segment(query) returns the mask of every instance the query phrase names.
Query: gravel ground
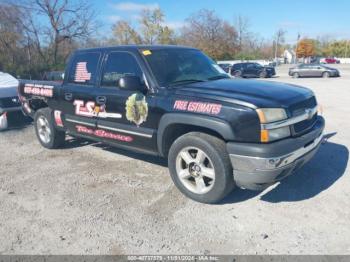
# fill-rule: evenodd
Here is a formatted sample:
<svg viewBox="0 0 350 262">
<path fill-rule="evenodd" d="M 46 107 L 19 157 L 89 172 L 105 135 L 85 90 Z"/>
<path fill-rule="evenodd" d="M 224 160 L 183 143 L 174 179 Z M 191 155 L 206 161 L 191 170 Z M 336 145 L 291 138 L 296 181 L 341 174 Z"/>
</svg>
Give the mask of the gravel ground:
<svg viewBox="0 0 350 262">
<path fill-rule="evenodd" d="M 158 158 L 128 152 L 82 141 L 71 139 L 63 149 L 50 151 L 41 147 L 37 141 L 31 124 L 22 126 L 0 133 L 0 254 L 213 254 L 350 254 L 350 183 L 348 163 L 350 140 L 349 106 L 350 102 L 350 66 L 339 65 L 343 77 L 331 79 L 292 79 L 287 76 L 287 67 L 282 66 L 277 69 L 279 77 L 266 81 L 279 81 L 299 84 L 313 89 L 324 109 L 329 139 L 321 148 L 313 160 L 297 173 L 263 192 L 237 190 L 221 203 L 217 205 L 206 205 L 194 202 L 181 195 L 174 186 L 168 173 L 166 161 Z"/>
</svg>

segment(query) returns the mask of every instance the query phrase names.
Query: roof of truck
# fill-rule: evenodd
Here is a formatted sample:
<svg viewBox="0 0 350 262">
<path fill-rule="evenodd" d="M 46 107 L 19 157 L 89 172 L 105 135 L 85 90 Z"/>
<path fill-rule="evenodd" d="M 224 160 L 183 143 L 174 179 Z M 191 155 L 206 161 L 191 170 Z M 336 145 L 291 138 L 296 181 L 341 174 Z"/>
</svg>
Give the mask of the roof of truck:
<svg viewBox="0 0 350 262">
<path fill-rule="evenodd" d="M 79 52 L 80 51 L 84 52 L 85 51 L 92 51 L 111 50 L 145 50 L 168 49 L 196 49 L 196 48 L 178 45 L 120 45 L 116 46 L 102 47 L 94 48 L 80 49 L 76 50 Z"/>
</svg>

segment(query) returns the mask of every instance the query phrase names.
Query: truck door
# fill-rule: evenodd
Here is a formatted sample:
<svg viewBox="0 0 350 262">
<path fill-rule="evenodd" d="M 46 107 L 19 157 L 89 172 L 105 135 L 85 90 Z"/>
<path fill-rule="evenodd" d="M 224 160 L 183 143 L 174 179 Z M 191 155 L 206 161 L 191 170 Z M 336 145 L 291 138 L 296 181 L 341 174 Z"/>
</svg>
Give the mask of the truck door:
<svg viewBox="0 0 350 262">
<path fill-rule="evenodd" d="M 298 70 L 299 68 L 298 72 L 300 76 L 309 76 L 309 69 L 307 65 L 303 64 L 301 64 L 300 66 L 299 64 Z"/>
<path fill-rule="evenodd" d="M 99 64 L 101 61 L 101 52 L 80 52 L 75 55 L 70 63 L 67 76 L 65 76 L 65 81 L 62 87 L 59 107 L 62 111 L 58 113 L 55 111 L 55 117 L 59 117 L 56 114 L 60 114 L 61 120 L 63 124 L 70 132 L 89 137 L 94 137 L 94 133 L 96 129 L 97 120 L 98 106 L 96 99 L 98 90 L 96 86 Z"/>
<path fill-rule="evenodd" d="M 119 86 L 119 79 L 124 76 L 129 75 L 138 76 L 146 85 L 146 78 L 143 72 L 141 65 L 137 60 L 137 56 L 129 52 L 123 51 L 113 51 L 106 54 L 102 68 L 100 85 L 100 89 L 96 100 L 99 101 L 100 107 L 97 123 L 99 135 L 109 142 L 123 146 L 136 148 L 152 152 L 156 152 L 156 137 L 155 133 L 157 120 L 156 119 L 158 114 L 155 110 L 155 100 L 152 94 L 138 92 L 124 89 Z"/>
<path fill-rule="evenodd" d="M 245 63 L 245 70 L 244 70 L 246 78 L 247 77 L 255 77 L 256 75 L 256 71 L 255 64 L 251 63 L 247 63 L 246 65 Z"/>
</svg>

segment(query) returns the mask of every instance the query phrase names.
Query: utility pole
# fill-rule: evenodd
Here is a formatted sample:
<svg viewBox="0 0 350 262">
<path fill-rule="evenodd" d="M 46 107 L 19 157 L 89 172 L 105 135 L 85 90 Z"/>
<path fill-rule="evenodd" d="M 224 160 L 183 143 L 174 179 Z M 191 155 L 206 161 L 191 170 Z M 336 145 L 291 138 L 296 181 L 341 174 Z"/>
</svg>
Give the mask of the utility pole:
<svg viewBox="0 0 350 262">
<path fill-rule="evenodd" d="M 277 55 L 279 40 L 279 33 L 277 33 L 275 44 L 275 54 L 274 55 L 275 59 L 274 59 L 277 66 Z"/>
<path fill-rule="evenodd" d="M 294 61 L 296 65 L 297 63 L 297 58 L 298 60 L 297 51 L 300 38 L 300 33 L 298 33 L 296 45 L 295 50 L 295 61 Z"/>
<path fill-rule="evenodd" d="M 278 52 L 278 48 L 280 40 L 281 41 L 283 42 L 284 41 L 284 37 L 285 31 L 284 31 L 281 29 L 279 29 L 276 34 L 275 52 L 275 61 L 277 65 L 278 63 L 277 58 Z M 282 41 L 281 39 L 282 37 Z"/>
</svg>

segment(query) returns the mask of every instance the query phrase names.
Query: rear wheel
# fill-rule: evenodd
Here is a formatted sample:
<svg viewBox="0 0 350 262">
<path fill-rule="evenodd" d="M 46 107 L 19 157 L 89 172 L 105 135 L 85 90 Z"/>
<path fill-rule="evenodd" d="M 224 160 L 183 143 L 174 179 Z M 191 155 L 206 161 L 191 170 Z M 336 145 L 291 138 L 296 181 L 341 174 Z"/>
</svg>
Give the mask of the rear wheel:
<svg viewBox="0 0 350 262">
<path fill-rule="evenodd" d="M 292 77 L 295 78 L 299 78 L 300 77 L 299 73 L 296 72 L 292 74 Z"/>
<path fill-rule="evenodd" d="M 329 78 L 330 77 L 330 73 L 328 72 L 324 72 L 322 75 L 323 78 Z"/>
<path fill-rule="evenodd" d="M 34 125 L 36 134 L 39 141 L 43 147 L 50 149 L 58 148 L 59 147 L 64 143 L 65 139 L 65 132 L 60 130 L 57 130 L 54 125 L 53 120 L 53 114 L 51 109 L 47 108 L 44 108 L 39 110 L 35 113 L 34 120 Z"/>
<path fill-rule="evenodd" d="M 234 188 L 233 173 L 229 157 L 226 151 L 225 143 L 221 140 L 215 137 L 202 133 L 194 132 L 183 135 L 174 142 L 170 149 L 168 159 L 170 173 L 173 181 L 177 188 L 186 196 L 196 201 L 204 203 L 216 203 L 225 197 Z"/>
</svg>

